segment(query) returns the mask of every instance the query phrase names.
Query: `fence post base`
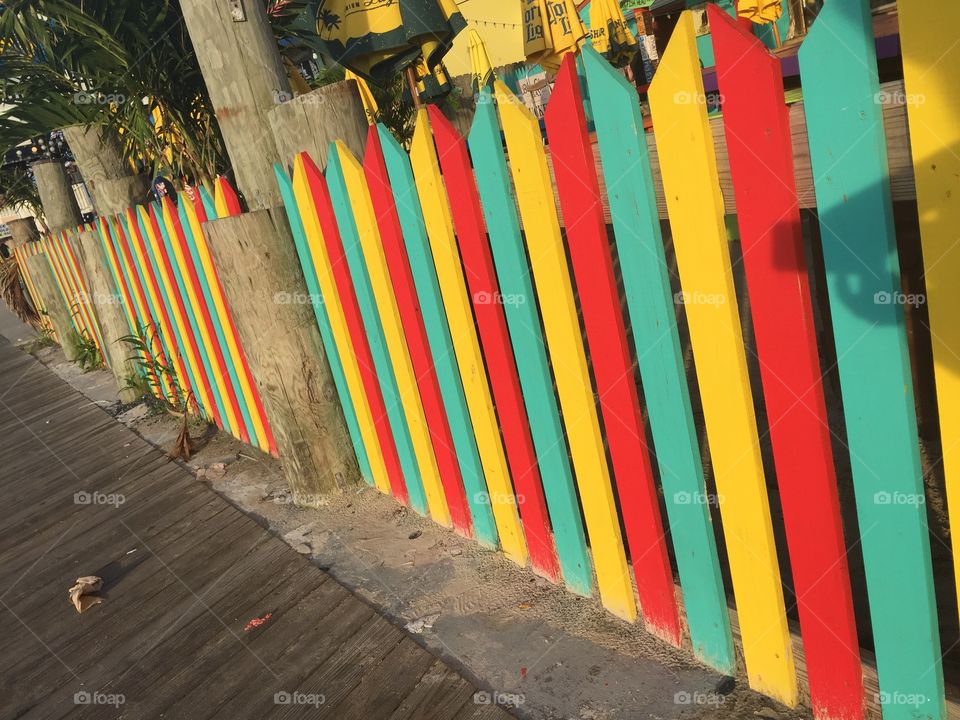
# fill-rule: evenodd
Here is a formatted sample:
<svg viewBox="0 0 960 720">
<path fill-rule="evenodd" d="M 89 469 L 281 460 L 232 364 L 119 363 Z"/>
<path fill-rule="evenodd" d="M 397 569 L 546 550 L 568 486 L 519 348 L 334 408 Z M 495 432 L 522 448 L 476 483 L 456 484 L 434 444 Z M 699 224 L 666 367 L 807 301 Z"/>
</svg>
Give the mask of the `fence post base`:
<svg viewBox="0 0 960 720">
<path fill-rule="evenodd" d="M 318 505 L 318 495 L 335 492 L 360 481 L 359 469 L 330 372 L 289 227 L 282 208 L 252 212 L 205 223 L 213 255 L 240 339 L 256 380 L 295 502 L 302 505 Z"/>
</svg>

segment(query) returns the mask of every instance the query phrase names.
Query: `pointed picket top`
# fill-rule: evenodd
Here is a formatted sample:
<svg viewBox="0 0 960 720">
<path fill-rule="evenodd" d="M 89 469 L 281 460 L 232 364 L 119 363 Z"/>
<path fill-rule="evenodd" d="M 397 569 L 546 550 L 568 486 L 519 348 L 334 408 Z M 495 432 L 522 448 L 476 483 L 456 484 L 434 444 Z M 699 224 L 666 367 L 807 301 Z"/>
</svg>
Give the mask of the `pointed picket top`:
<svg viewBox="0 0 960 720">
<path fill-rule="evenodd" d="M 751 388 L 727 238 L 715 150 L 703 98 L 703 83 L 697 51 L 692 10 L 683 12 L 650 89 L 651 111 L 682 289 L 681 296 L 688 323 L 720 509 L 750 686 L 792 707 L 797 701 L 797 682 Z"/>
<path fill-rule="evenodd" d="M 402 230 L 404 245 L 430 347 L 431 356 L 440 387 L 460 467 L 462 479 L 477 541 L 486 547 L 497 548 L 498 533 L 484 476 L 484 471 L 458 367 L 449 325 L 434 265 L 409 156 L 385 126 L 377 125 L 377 135 L 368 139 L 366 163 L 372 152 L 381 151 L 395 208 Z"/>
<path fill-rule="evenodd" d="M 868 0 L 833 0 L 825 4 L 798 52 L 821 237 L 857 512 L 884 720 L 946 717 L 940 640 L 910 361 L 901 286 L 876 51 Z"/>
<path fill-rule="evenodd" d="M 448 199 L 438 161 L 427 110 L 422 108 L 418 113 L 410 154 L 411 162 L 440 289 L 450 326 L 454 349 L 472 422 L 484 469 L 488 494 L 496 521 L 501 544 L 507 557 L 522 566 L 526 566 L 529 555 L 515 500 L 495 409 L 486 373 L 455 237 Z"/>
</svg>

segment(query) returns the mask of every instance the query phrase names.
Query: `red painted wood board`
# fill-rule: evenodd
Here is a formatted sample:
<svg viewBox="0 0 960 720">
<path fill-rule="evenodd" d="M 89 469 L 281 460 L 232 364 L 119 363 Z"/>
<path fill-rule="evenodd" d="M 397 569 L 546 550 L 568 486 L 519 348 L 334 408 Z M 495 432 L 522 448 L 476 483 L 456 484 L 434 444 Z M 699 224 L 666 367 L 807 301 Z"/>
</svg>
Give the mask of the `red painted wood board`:
<svg viewBox="0 0 960 720">
<path fill-rule="evenodd" d="M 652 632 L 675 645 L 680 645 L 680 630 L 671 568 L 639 403 L 639 399 L 613 267 L 599 187 L 574 57 L 568 54 L 562 64 L 544 117 L 573 271 L 576 282 L 625 529 L 645 623 Z"/>
<path fill-rule="evenodd" d="M 366 177 L 405 337 L 416 377 L 446 499 L 454 528 L 468 536 L 472 536 L 472 523 L 458 461 L 434 366 L 400 224 L 376 125 L 370 125 L 363 165 Z"/>
<path fill-rule="evenodd" d="M 502 431 L 505 449 L 532 565 L 537 572 L 555 581 L 559 580 L 560 570 L 551 532 L 538 463 L 534 449 L 511 342 L 501 301 L 534 302 L 533 298 L 503 298 L 497 279 L 478 192 L 465 140 L 435 106 L 429 106 L 428 110 L 450 204 L 450 208 L 490 382 L 491 389 Z"/>
<path fill-rule="evenodd" d="M 814 715 L 819 718 L 862 718 L 864 693 L 845 546 L 808 279 L 795 183 L 789 119 L 778 60 L 753 36 L 715 6 L 709 8 L 723 112 L 724 124 L 737 207 L 743 256 L 775 466 L 782 504 Z"/>
<path fill-rule="evenodd" d="M 345 255 L 328 188 L 324 176 L 308 154 L 304 152 L 302 156 L 305 171 L 322 231 L 323 239 L 338 291 L 357 361 L 383 454 L 392 495 L 407 505 L 409 498 L 394 437 L 390 425 L 384 400 Z M 309 208 L 303 208 L 302 212 L 309 212 Z"/>
</svg>

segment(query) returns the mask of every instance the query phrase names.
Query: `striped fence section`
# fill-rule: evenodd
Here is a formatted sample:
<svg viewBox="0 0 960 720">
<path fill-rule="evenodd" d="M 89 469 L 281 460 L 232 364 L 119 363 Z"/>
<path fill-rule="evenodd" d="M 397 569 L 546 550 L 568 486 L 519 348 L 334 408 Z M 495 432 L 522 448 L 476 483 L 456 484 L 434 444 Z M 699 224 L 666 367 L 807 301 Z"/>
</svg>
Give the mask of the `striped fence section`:
<svg viewBox="0 0 960 720">
<path fill-rule="evenodd" d="M 37 241 L 14 247 L 14 252 L 17 259 L 19 270 L 28 294 L 35 308 L 40 316 L 40 326 L 54 341 L 60 341 L 53 324 L 46 311 L 46 304 L 40 293 L 35 281 L 26 262 L 26 258 L 43 254 L 43 245 Z"/>
<path fill-rule="evenodd" d="M 580 594 L 598 593 L 607 610 L 681 646 L 724 673 L 736 670 L 735 638 L 750 685 L 792 707 L 807 693 L 816 718 L 860 718 L 866 706 L 883 705 L 885 718 L 946 716 L 923 505 L 884 502 L 885 497 L 923 496 L 902 308 L 874 301 L 875 292 L 898 292 L 880 108 L 864 104 L 877 90 L 865 1 L 835 0 L 824 9 L 800 54 L 829 288 L 877 656 L 880 694 L 866 698 L 847 557 L 852 540 L 844 537 L 793 168 L 790 126 L 778 64 L 755 38 L 713 7 L 714 43 L 749 305 L 740 308 L 710 125 L 707 118 L 692 15 L 681 16 L 650 92 L 655 138 L 679 277 L 671 281 L 658 212 L 653 169 L 635 90 L 591 48 L 583 49 L 580 75 L 572 55 L 561 66 L 545 116 L 546 138 L 534 118 L 500 81 L 481 89 L 472 128 L 465 139 L 434 107 L 420 110 L 408 152 L 382 127 L 371 127 L 363 159 L 334 142 L 324 174 L 304 152 L 277 174 L 310 292 L 322 296 L 314 308 L 357 455 L 367 482 Z M 795 657 L 781 570 L 788 562 L 798 612 L 803 668 Z M 676 317 L 685 315 L 694 361 L 695 387 L 689 387 Z M 946 173 L 927 180 L 929 207 L 953 200 Z M 917 106 L 917 123 L 944 123 L 943 108 Z M 708 449 L 696 435 L 692 392 L 702 404 Z M 741 315 L 749 306 L 757 354 L 742 336 Z M 729 564 L 736 623 L 732 623 L 720 556 Z M 924 242 L 936 246 L 952 236 L 929 221 Z M 786 546 L 774 543 L 773 515 L 784 518 Z M 774 480 L 761 461 L 761 442 L 772 447 Z M 701 458 L 709 457 L 717 495 L 710 495 Z M 837 75 L 822 58 L 832 59 L 857 70 Z M 766 422 L 757 420 L 754 396 L 764 399 Z M 936 93 L 920 68 L 912 81 Z M 713 522 L 721 523 L 725 553 L 718 548 Z M 955 321 L 941 317 L 942 334 L 949 339 Z M 916 9 L 915 28 L 925 27 L 930 15 Z M 772 508 L 768 489 L 775 481 L 780 508 Z M 753 362 L 761 369 L 757 388 L 747 372 Z M 213 200 L 224 211 L 232 200 L 226 192 Z M 928 38 L 946 53 L 948 36 Z M 586 118 L 593 117 L 598 162 Z"/>
<path fill-rule="evenodd" d="M 779 64 L 751 34 L 713 6 L 709 10 L 742 255 L 732 258 L 713 135 L 707 116 L 692 13 L 681 15 L 649 93 L 655 136 L 645 134 L 636 90 L 590 47 L 563 60 L 545 116 L 546 138 L 537 120 L 499 80 L 481 89 L 472 126 L 464 138 L 436 107 L 419 110 L 409 151 L 383 127 L 371 126 L 362 159 L 335 141 L 323 172 L 305 152 L 274 169 L 332 376 L 363 479 L 378 490 L 581 595 L 597 594 L 606 608 L 727 674 L 743 669 L 752 687 L 792 707 L 808 697 L 816 718 L 856 720 L 879 704 L 886 719 L 947 717 L 917 431 L 888 170 L 868 0 L 828 0 L 799 53 L 829 303 L 860 537 L 844 537 L 827 401 L 801 229 L 790 128 Z M 203 222 L 242 212 L 237 194 L 222 177 L 212 188 L 100 219 L 96 226 L 131 329 L 150 328 L 149 355 L 172 372 L 154 380 L 158 392 L 178 403 L 188 394 L 221 428 L 274 454 L 276 447 L 203 231 Z M 950 516 L 960 518 L 957 359 L 960 355 L 960 323 L 955 319 L 960 196 L 955 113 L 958 80 L 939 59 L 957 51 L 951 31 L 960 14 L 918 3 L 902 3 L 906 88 L 927 98 L 909 106 Z M 879 688 L 868 696 L 847 557 L 862 551 Z M 67 303 L 85 291 L 67 232 L 16 253 L 47 255 Z M 78 305 L 75 328 L 97 342 L 99 333 L 90 307 Z M 669 219 L 669 243 L 658 215 L 655 171 L 660 172 Z M 801 638 L 790 633 L 785 596 L 795 600 Z M 687 367 L 680 338 L 685 324 L 694 361 Z M 733 272 L 741 261 L 747 288 L 738 297 Z M 782 518 L 786 543 L 776 546 L 773 518 Z M 705 437 L 699 437 L 693 408 L 702 406 Z M 754 329 L 756 348 L 743 337 L 744 322 Z M 772 450 L 772 465 L 764 469 L 761 444 Z M 729 567 L 730 588 L 723 587 L 722 557 Z"/>
</svg>

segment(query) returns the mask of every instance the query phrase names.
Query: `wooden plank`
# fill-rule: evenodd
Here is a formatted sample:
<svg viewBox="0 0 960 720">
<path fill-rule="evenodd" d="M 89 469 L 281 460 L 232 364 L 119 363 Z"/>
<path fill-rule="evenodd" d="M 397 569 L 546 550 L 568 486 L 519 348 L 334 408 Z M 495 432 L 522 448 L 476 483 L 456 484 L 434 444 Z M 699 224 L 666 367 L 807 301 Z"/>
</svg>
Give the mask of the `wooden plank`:
<svg viewBox="0 0 960 720">
<path fill-rule="evenodd" d="M 618 495 L 646 628 L 655 635 L 678 647 L 681 642 L 672 574 L 634 374 L 606 227 L 602 216 L 598 182 L 587 137 L 587 127 L 575 58 L 571 55 L 563 60 L 545 116 L 546 127 L 560 195 L 562 215 L 566 218 L 566 238 L 580 303 Z"/>
<path fill-rule="evenodd" d="M 406 377 L 399 377 L 392 361 L 385 329 L 380 317 L 371 279 L 364 260 L 359 228 L 352 211 L 350 195 L 339 153 L 331 153 L 328 157 L 328 166 L 325 174 L 328 193 L 322 206 L 330 209 L 324 214 L 328 222 L 333 219 L 338 229 L 338 234 L 326 230 L 324 239 L 343 239 L 339 247 L 329 249 L 334 273 L 343 273 L 343 284 L 352 284 L 377 374 L 380 382 L 400 456 L 406 488 L 412 506 L 424 515 L 427 511 L 423 472 L 428 468 L 421 465 L 419 458 L 424 456 L 418 421 L 405 411 L 404 398 L 409 396 Z"/>
<path fill-rule="evenodd" d="M 497 280 L 475 179 L 464 139 L 436 106 L 429 106 L 428 110 L 451 212 L 457 242 L 490 380 L 490 385 L 500 424 L 517 502 L 522 509 L 521 518 L 533 570 L 555 582 L 559 579 L 559 568 L 546 507 L 540 471 L 530 431 L 531 419 L 527 416 L 522 397 L 518 373 L 503 308 L 506 303 L 526 302 L 527 298 L 508 298 L 502 294 Z"/>
<path fill-rule="evenodd" d="M 136 210 L 145 256 L 148 260 L 155 283 L 158 296 L 163 304 L 172 332 L 171 338 L 183 359 L 187 374 L 186 379 L 194 394 L 194 399 L 202 408 L 202 414 L 215 421 L 219 428 L 227 428 L 213 395 L 211 384 L 201 360 L 198 348 L 187 319 L 183 301 L 178 291 L 171 264 L 167 255 L 156 220 L 154 206 L 138 206 Z"/>
<path fill-rule="evenodd" d="M 692 410 L 676 319 L 676 311 L 655 203 L 650 160 L 636 91 L 608 62 L 590 49 L 582 51 L 596 126 L 625 294 L 674 549 L 692 647 L 696 657 L 729 676 L 734 673 L 735 661 L 726 609 L 726 601 L 708 503 L 691 501 L 707 497 L 699 446 Z"/>
<path fill-rule="evenodd" d="M 239 310 L 235 315 L 236 328 L 246 350 L 283 462 L 283 470 L 296 502 L 310 506 L 323 504 L 322 495 L 346 490 L 359 481 L 359 467 L 351 449 L 348 431 L 336 398 L 314 313 L 304 302 L 282 302 L 285 296 L 293 299 L 306 296 L 308 292 L 289 226 L 281 208 L 222 218 L 206 225 L 215 266 L 219 269 L 230 306 Z"/>
<path fill-rule="evenodd" d="M 353 276 L 358 276 L 357 267 L 362 263 L 367 273 L 404 410 L 422 483 L 422 489 L 416 489 L 425 495 L 430 514 L 434 521 L 446 527 L 451 525 L 450 513 L 443 490 L 444 482 L 441 478 L 431 432 L 428 427 L 419 387 L 420 380 L 415 373 L 407 344 L 370 194 L 360 163 L 341 142 L 337 140 L 328 157 L 328 174 L 342 183 L 348 197 L 349 205 L 338 217 L 340 224 L 349 223 L 348 210 L 355 226 L 362 256 L 356 255 L 347 247 L 346 254 Z M 461 526 L 460 531 L 468 533 L 467 528 Z M 455 483 L 459 478 L 447 478 Z"/>
<path fill-rule="evenodd" d="M 521 566 L 527 565 L 528 553 L 520 523 L 503 446 L 464 277 L 449 210 L 449 203 L 443 185 L 428 115 L 424 108 L 418 114 L 410 155 L 411 165 L 420 201 L 428 240 L 462 381 L 487 484 L 487 493 L 496 522 L 501 546 L 508 557 Z"/>
<path fill-rule="evenodd" d="M 779 62 L 753 34 L 716 6 L 709 9 L 719 85 L 724 98 L 724 116 L 729 157 L 739 209 L 740 238 L 777 479 L 779 485 L 797 605 L 803 636 L 811 701 L 816 718 L 860 718 L 864 710 L 860 656 L 824 391 L 793 171 L 789 123 Z"/>
<path fill-rule="evenodd" d="M 498 533 L 484 479 L 484 468 L 473 429 L 464 389 L 457 365 L 457 359 L 432 256 L 418 193 L 408 155 L 386 128 L 378 124 L 378 148 L 382 151 L 385 165 L 403 235 L 405 250 L 430 348 L 433 366 L 436 373 L 471 513 L 475 538 L 479 543 L 492 548 L 497 547 Z"/>
<path fill-rule="evenodd" d="M 379 231 L 383 254 L 394 294 L 434 450 L 453 526 L 468 537 L 472 535 L 470 512 L 454 444 L 429 346 L 403 238 L 403 234 L 391 188 L 376 126 L 370 124 L 363 167 L 372 208 Z"/>
<path fill-rule="evenodd" d="M 240 431 L 230 417 L 224 397 L 214 379 L 214 370 L 209 354 L 205 352 L 197 320 L 192 308 L 183 275 L 184 270 L 175 257 L 166 225 L 162 221 L 162 208 L 157 202 L 148 206 L 144 220 L 151 242 L 149 247 L 162 279 L 162 285 L 169 301 L 182 348 L 186 345 L 189 362 L 196 379 L 203 387 L 202 395 L 210 404 L 206 407 L 208 416 L 212 416 L 220 428 L 237 437 Z M 243 441 L 249 442 L 249 436 Z"/>
<path fill-rule="evenodd" d="M 211 389 L 216 405 L 230 432 L 244 442 L 250 443 L 251 437 L 245 424 L 241 423 L 241 413 L 237 396 L 228 374 L 220 345 L 214 341 L 214 333 L 208 309 L 204 303 L 197 273 L 186 245 L 184 234 L 171 198 L 165 196 L 156 210 L 156 219 L 177 284 L 178 288 L 205 372 L 212 385 Z"/>
<path fill-rule="evenodd" d="M 913 393 L 905 328 L 886 154 L 882 128 L 875 52 L 867 0 L 826 3 L 799 52 L 823 246 L 824 258 L 858 518 L 884 716 L 886 720 L 921 716 L 938 719 L 945 715 L 943 677 Z"/>
<path fill-rule="evenodd" d="M 917 197 L 924 264 L 924 278 L 933 350 L 934 370 L 942 445 L 942 458 L 950 520 L 953 528 L 960 527 L 960 411 L 960 381 L 956 370 L 960 343 L 960 326 L 955 311 L 960 304 L 960 291 L 955 280 L 960 274 L 960 249 L 956 244 L 957 229 L 960 225 L 960 159 L 956 156 L 960 145 L 960 130 L 956 121 L 959 90 L 955 71 L 960 50 L 955 43 L 955 30 L 960 22 L 960 5 L 953 3 L 914 3 L 900 3 L 899 14 L 907 108 L 917 188 Z M 952 537 L 955 581 L 960 589 L 960 535 L 954 530 Z"/>
<path fill-rule="evenodd" d="M 724 224 L 724 210 L 716 173 L 716 163 L 704 104 L 698 100 L 703 94 L 691 10 L 681 16 L 650 90 L 651 109 L 656 121 L 673 129 L 657 138 L 683 295 L 717 489 L 732 580 L 744 638 L 746 668 L 751 686 L 792 707 L 798 699 L 780 576 L 739 315 Z"/>
<path fill-rule="evenodd" d="M 585 354 L 557 212 L 552 196 L 544 151 L 537 120 L 499 80 L 495 86 L 495 94 L 510 160 L 510 166 L 538 297 L 559 398 L 568 437 L 602 602 L 614 614 L 631 621 L 637 618 L 636 604 L 619 525 L 619 521 Z"/>
<path fill-rule="evenodd" d="M 363 386 L 351 391 L 355 398 L 366 397 L 386 467 L 379 485 L 383 492 L 390 492 L 402 502 L 410 503 L 406 474 L 406 470 L 412 458 L 408 437 L 400 434 L 405 428 L 405 420 L 400 410 L 392 375 L 380 375 L 372 349 L 374 339 L 367 334 L 358 299 L 343 253 L 343 245 L 326 180 L 308 154 L 302 152 L 295 161 L 294 185 L 301 216 L 304 220 L 313 260 L 338 338 L 336 344 L 345 358 L 354 357 Z M 425 497 L 418 511 L 426 514 Z M 341 312 L 335 312 L 338 300 Z M 392 372 L 388 364 L 384 372 Z"/>
<path fill-rule="evenodd" d="M 500 129 L 490 87 L 484 87 L 481 92 L 468 141 L 498 280 L 502 294 L 517 301 L 503 304 L 513 348 L 527 415 L 537 420 L 529 425 L 542 475 L 551 479 L 543 487 L 549 512 L 562 574 L 568 589 L 588 597 L 593 591 L 592 571 L 586 547 L 584 529 L 552 379 L 537 305 L 500 136 Z"/>
<path fill-rule="evenodd" d="M 337 348 L 321 289 L 310 253 L 303 221 L 297 204 L 291 178 L 278 163 L 274 168 L 286 212 L 309 293 L 309 299 L 317 321 L 327 360 L 330 367 L 341 408 L 344 415 L 363 480 L 372 486 L 374 477 L 360 427 L 340 353 Z M 369 408 L 366 406 L 364 419 L 369 422 Z M 361 393 L 360 403 L 366 402 Z M 379 445 L 373 451 L 379 454 Z M 372 442 L 376 443 L 375 437 L 371 434 Z M 382 465 L 382 456 L 379 461 Z"/>
<path fill-rule="evenodd" d="M 261 449 L 276 456 L 278 452 L 275 439 L 245 353 L 240 343 L 233 318 L 227 303 L 222 283 L 213 262 L 208 240 L 202 226 L 207 219 L 206 212 L 201 216 L 196 208 L 204 206 L 199 202 L 192 205 L 184 205 L 191 232 L 187 237 L 191 245 L 191 253 L 197 254 L 198 266 L 203 268 L 204 289 L 205 295 L 209 294 L 208 300 L 216 310 L 215 314 L 224 337 L 235 370 L 242 388 L 246 406 L 252 420 L 258 444 Z M 201 187 L 199 196 L 203 196 L 205 189 Z"/>
</svg>

